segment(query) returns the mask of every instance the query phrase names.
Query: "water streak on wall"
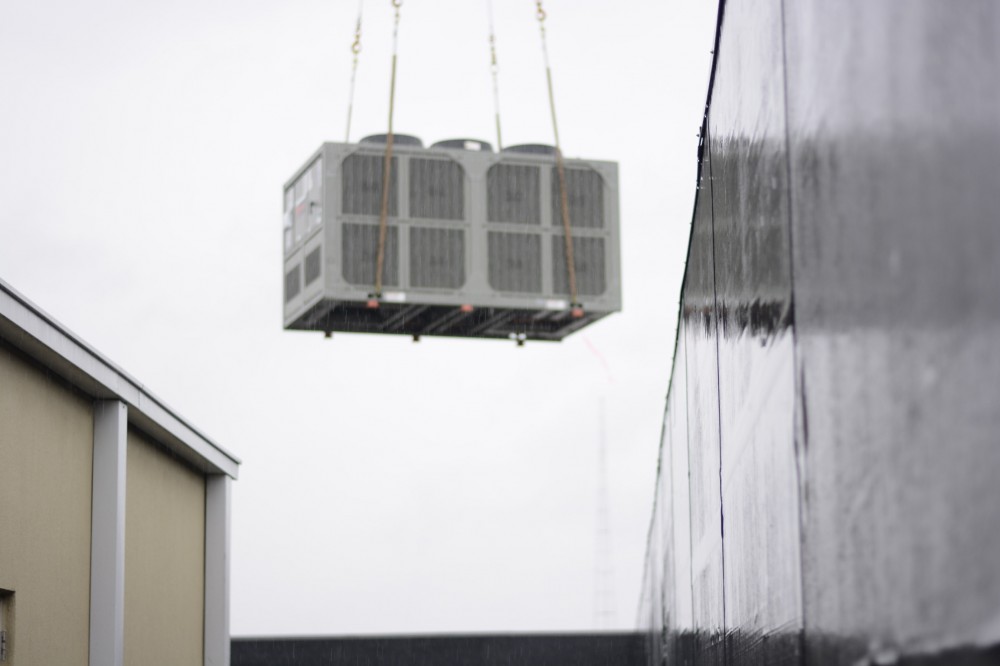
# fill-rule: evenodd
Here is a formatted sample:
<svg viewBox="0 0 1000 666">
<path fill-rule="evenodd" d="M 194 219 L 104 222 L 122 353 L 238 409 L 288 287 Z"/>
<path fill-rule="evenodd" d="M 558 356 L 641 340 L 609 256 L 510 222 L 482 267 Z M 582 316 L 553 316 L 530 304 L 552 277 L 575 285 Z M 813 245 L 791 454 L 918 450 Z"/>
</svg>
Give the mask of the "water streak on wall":
<svg viewBox="0 0 1000 666">
<path fill-rule="evenodd" d="M 700 169 L 640 609 L 652 664 L 799 664 L 932 663 L 994 663 L 1000 633 L 1000 419 L 1000 121 L 1000 6 L 990 0 L 889 2 L 878 0 L 746 0 L 722 3 L 711 84 L 698 159 Z"/>
</svg>

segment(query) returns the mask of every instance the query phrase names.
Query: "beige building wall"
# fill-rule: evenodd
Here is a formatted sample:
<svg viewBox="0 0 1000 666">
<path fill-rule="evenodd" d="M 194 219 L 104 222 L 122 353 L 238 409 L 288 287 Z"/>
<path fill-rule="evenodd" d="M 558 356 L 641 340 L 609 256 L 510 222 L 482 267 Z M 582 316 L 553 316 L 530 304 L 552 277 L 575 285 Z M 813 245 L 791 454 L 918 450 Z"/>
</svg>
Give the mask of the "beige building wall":
<svg viewBox="0 0 1000 666">
<path fill-rule="evenodd" d="M 89 610 L 93 425 L 93 407 L 91 401 L 82 398 L 0 343 L 0 589 L 14 590 L 14 629 L 11 638 L 11 659 L 3 666 L 29 666 L 34 665 L 87 666 L 89 655 Z"/>
<path fill-rule="evenodd" d="M 204 477 L 133 431 L 129 429 L 127 450 L 125 557 L 125 666 L 199 666 L 203 663 L 205 485 Z"/>
</svg>

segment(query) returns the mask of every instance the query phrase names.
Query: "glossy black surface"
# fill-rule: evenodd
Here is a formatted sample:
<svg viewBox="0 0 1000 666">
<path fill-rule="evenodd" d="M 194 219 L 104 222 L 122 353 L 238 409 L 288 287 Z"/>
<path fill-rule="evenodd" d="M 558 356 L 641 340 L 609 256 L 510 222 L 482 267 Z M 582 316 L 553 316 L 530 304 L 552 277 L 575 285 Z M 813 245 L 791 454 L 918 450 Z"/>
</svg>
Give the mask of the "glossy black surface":
<svg viewBox="0 0 1000 666">
<path fill-rule="evenodd" d="M 640 620 L 648 631 L 650 663 L 757 664 L 996 663 L 1000 632 L 1000 45 L 1000 2 L 745 0 L 723 3 L 700 158 L 700 173 L 671 386 L 668 399 Z"/>
<path fill-rule="evenodd" d="M 798 484 L 795 465 L 793 420 L 794 392 L 794 350 L 791 326 L 791 282 L 789 233 L 780 3 L 764 0 L 726 3 L 726 26 L 739 26 L 740 30 L 723 29 L 719 50 L 722 54 L 739 54 L 739 58 L 724 58 L 718 63 L 708 130 L 716 270 L 719 376 L 718 416 L 721 424 L 722 460 L 722 513 L 724 518 L 726 663 L 798 664 L 797 646 L 785 638 L 800 631 L 802 620 L 800 606 Z"/>
<path fill-rule="evenodd" d="M 806 466 L 805 610 L 810 634 L 856 636 L 859 647 L 818 663 L 850 663 L 871 650 L 893 653 L 1000 641 L 1000 319 L 1000 4 L 989 0 L 948 3 L 866 3 L 862 12 L 851 11 L 850 3 L 787 3 L 788 99 L 795 290 L 803 420 L 807 423 Z"/>
<path fill-rule="evenodd" d="M 454 636 L 388 636 L 374 637 L 233 639 L 231 666 L 512 666 L 638 666 L 644 662 L 644 637 L 637 633 L 602 633 L 591 634 L 458 635 Z"/>
</svg>

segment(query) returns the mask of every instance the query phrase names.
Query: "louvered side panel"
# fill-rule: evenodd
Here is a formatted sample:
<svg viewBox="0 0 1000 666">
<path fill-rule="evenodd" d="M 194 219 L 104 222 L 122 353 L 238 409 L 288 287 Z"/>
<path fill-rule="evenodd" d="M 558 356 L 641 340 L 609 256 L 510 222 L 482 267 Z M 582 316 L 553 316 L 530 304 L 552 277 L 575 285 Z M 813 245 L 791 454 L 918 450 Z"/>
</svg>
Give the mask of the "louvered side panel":
<svg viewBox="0 0 1000 666">
<path fill-rule="evenodd" d="M 607 277 L 605 240 L 603 238 L 579 237 L 573 236 L 574 265 L 576 272 L 577 291 L 579 295 L 596 296 L 603 294 L 606 290 Z M 555 293 L 569 294 L 567 268 L 565 252 L 565 235 L 554 235 L 552 241 L 553 288 Z"/>
<path fill-rule="evenodd" d="M 300 264 L 295 264 L 290 271 L 285 273 L 284 294 L 286 303 L 290 301 L 298 295 L 301 290 L 301 268 Z"/>
<path fill-rule="evenodd" d="M 498 291 L 532 293 L 541 293 L 541 234 L 488 232 L 488 275 L 490 287 Z"/>
<path fill-rule="evenodd" d="M 355 153 L 346 157 L 342 164 L 342 213 L 350 215 L 381 215 L 382 186 L 384 175 L 383 171 L 385 162 L 383 156 Z M 394 217 L 398 215 L 398 159 L 393 157 L 391 163 L 391 171 L 388 207 L 388 215 Z"/>
<path fill-rule="evenodd" d="M 540 197 L 540 174 L 539 167 L 507 164 L 496 164 L 489 169 L 487 176 L 487 198 L 488 218 L 489 222 L 503 222 L 523 224 L 541 224 Z"/>
<path fill-rule="evenodd" d="M 565 172 L 567 196 L 569 207 L 571 228 L 590 228 L 599 229 L 604 227 L 604 184 L 600 174 L 591 169 L 581 168 L 566 168 Z M 551 196 L 553 225 L 562 226 L 562 217 L 561 194 L 557 171 L 554 167 L 551 176 Z"/>
<path fill-rule="evenodd" d="M 317 247 L 307 255 L 304 266 L 305 280 L 306 285 L 310 284 L 320 277 L 321 271 L 321 248 Z"/>
<path fill-rule="evenodd" d="M 410 231 L 410 287 L 459 289 L 465 282 L 465 248 L 464 231 L 457 229 L 447 229 L 412 227 Z"/>
<path fill-rule="evenodd" d="M 464 173 L 461 165 L 451 160 L 411 158 L 409 162 L 409 213 L 411 218 L 425 218 L 443 220 L 464 220 Z"/>
<path fill-rule="evenodd" d="M 347 282 L 356 285 L 375 285 L 376 275 L 379 229 L 378 225 L 358 224 L 343 224 L 342 265 L 342 275 Z M 399 285 L 399 228 L 391 224 L 387 230 L 383 284 L 393 286 Z"/>
</svg>

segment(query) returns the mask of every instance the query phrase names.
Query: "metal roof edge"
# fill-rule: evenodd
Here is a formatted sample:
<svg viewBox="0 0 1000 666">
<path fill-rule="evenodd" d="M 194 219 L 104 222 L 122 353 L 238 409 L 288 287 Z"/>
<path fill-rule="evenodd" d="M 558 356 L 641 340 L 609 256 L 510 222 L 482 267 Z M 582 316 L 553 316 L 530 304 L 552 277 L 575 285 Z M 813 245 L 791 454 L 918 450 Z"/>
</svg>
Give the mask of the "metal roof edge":
<svg viewBox="0 0 1000 666">
<path fill-rule="evenodd" d="M 87 395 L 97 399 L 119 399 L 128 406 L 128 422 L 205 473 L 225 474 L 236 480 L 240 460 L 188 423 L 144 386 L 0 278 L 0 337 L 61 377 Z"/>
</svg>

